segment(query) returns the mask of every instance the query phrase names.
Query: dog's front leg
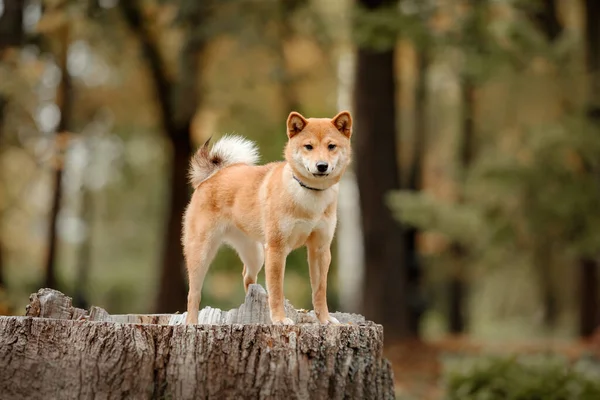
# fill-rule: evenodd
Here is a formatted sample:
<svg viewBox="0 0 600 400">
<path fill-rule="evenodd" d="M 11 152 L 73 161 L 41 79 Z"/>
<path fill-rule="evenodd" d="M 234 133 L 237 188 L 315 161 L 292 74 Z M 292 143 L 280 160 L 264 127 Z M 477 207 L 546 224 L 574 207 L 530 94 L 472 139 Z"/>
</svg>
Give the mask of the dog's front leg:
<svg viewBox="0 0 600 400">
<path fill-rule="evenodd" d="M 290 325 L 294 323 L 291 319 L 286 317 L 285 313 L 283 288 L 284 280 L 283 281 L 287 252 L 278 244 L 269 244 L 266 248 L 265 269 L 266 281 L 271 320 L 273 324 L 281 324 Z"/>
<path fill-rule="evenodd" d="M 317 231 L 312 234 L 307 242 L 309 265 L 310 279 L 312 291 L 312 298 L 314 310 L 318 320 L 322 323 L 338 323 L 340 322 L 329 314 L 327 302 L 327 280 L 328 272 L 331 260 L 331 252 L 330 250 L 331 240 L 326 233 Z"/>
</svg>

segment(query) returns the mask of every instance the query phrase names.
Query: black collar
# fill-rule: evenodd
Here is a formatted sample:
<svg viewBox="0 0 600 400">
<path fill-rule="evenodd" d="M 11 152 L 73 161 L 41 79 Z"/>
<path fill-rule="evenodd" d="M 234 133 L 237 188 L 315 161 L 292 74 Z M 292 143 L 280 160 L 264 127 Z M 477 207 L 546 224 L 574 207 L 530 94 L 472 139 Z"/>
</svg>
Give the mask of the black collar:
<svg viewBox="0 0 600 400">
<path fill-rule="evenodd" d="M 327 189 L 325 189 L 316 188 L 308 186 L 305 184 L 299 179 L 294 175 L 293 174 L 293 178 L 298 182 L 301 187 L 311 190 L 316 191 L 323 191 Z"/>
</svg>

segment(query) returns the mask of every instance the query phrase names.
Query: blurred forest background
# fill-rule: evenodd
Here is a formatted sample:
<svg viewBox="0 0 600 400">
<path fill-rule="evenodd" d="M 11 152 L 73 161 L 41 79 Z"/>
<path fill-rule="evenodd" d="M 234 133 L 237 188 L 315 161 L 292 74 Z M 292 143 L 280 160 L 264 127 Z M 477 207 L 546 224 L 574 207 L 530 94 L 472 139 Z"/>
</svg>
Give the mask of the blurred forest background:
<svg viewBox="0 0 600 400">
<path fill-rule="evenodd" d="M 600 325 L 600 2 L 589 0 L 0 0 L 0 314 L 23 314 L 29 294 L 41 287 L 53 287 L 73 297 L 78 306 L 100 305 L 112 313 L 184 312 L 187 292 L 180 245 L 181 214 L 191 194 L 186 175 L 189 156 L 208 136 L 236 132 L 258 142 L 264 162 L 282 159 L 287 114 L 294 109 L 308 116 L 332 116 L 344 108 L 354 112 L 354 167 L 341 184 L 338 229 L 329 288 L 330 309 L 361 313 L 384 326 L 389 343 L 410 343 L 420 357 L 439 357 L 432 344 L 446 340 L 494 343 L 533 341 L 537 343 L 588 343 Z M 204 284 L 202 304 L 228 309 L 244 300 L 240 262 L 232 249 L 222 249 Z M 311 309 L 306 252 L 299 249 L 288 258 L 284 292 L 295 306 Z M 399 380 L 421 365 L 400 346 L 390 349 Z M 436 392 L 434 384 L 417 389 L 417 399 Z M 437 383 L 438 363 L 428 372 Z"/>
</svg>

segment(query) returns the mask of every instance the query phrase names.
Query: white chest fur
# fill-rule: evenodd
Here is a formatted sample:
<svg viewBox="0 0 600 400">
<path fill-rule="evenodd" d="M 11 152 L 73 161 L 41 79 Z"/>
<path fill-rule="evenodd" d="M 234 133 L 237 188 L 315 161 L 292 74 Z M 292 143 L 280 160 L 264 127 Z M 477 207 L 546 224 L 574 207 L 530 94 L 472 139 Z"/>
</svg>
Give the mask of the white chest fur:
<svg viewBox="0 0 600 400">
<path fill-rule="evenodd" d="M 286 218 L 280 221 L 280 228 L 281 232 L 286 238 L 285 242 L 287 243 L 288 249 L 290 251 L 300 247 L 304 245 L 311 234 L 312 233 L 318 230 L 325 232 L 329 232 L 331 230 L 331 226 L 336 223 L 333 221 L 328 221 L 324 219 L 314 220 L 307 220 L 288 218 Z"/>
<path fill-rule="evenodd" d="M 339 184 L 336 184 L 326 190 L 320 191 L 311 190 L 301 186 L 293 177 L 290 169 L 286 166 L 284 170 L 283 177 L 287 191 L 291 196 L 295 206 L 314 217 L 320 219 L 327 208 L 329 206 L 336 200 L 339 189 Z"/>
<path fill-rule="evenodd" d="M 323 191 L 314 191 L 303 187 L 292 177 L 291 171 L 284 171 L 283 177 L 286 183 L 285 185 L 286 189 L 291 196 L 294 206 L 301 210 L 299 214 L 304 214 L 303 218 L 290 215 L 280 220 L 280 227 L 281 231 L 288 239 L 287 241 L 292 249 L 302 246 L 310 234 L 316 230 L 323 230 L 327 233 L 335 228 L 335 218 L 326 219 L 324 215 L 326 209 L 335 201 L 338 194 L 339 185 L 337 184 Z"/>
</svg>

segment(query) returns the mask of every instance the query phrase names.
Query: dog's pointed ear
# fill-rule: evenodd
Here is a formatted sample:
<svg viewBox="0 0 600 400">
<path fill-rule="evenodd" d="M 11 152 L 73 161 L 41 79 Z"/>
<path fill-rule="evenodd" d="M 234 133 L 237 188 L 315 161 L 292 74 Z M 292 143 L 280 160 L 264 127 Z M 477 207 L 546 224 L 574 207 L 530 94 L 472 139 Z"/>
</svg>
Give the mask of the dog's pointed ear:
<svg viewBox="0 0 600 400">
<path fill-rule="evenodd" d="M 289 114 L 287 121 L 287 132 L 288 138 L 291 138 L 302 131 L 309 122 L 299 113 L 294 111 Z"/>
<path fill-rule="evenodd" d="M 332 118 L 332 123 L 342 134 L 348 138 L 350 138 L 352 134 L 352 117 L 348 111 L 342 111 Z"/>
</svg>

